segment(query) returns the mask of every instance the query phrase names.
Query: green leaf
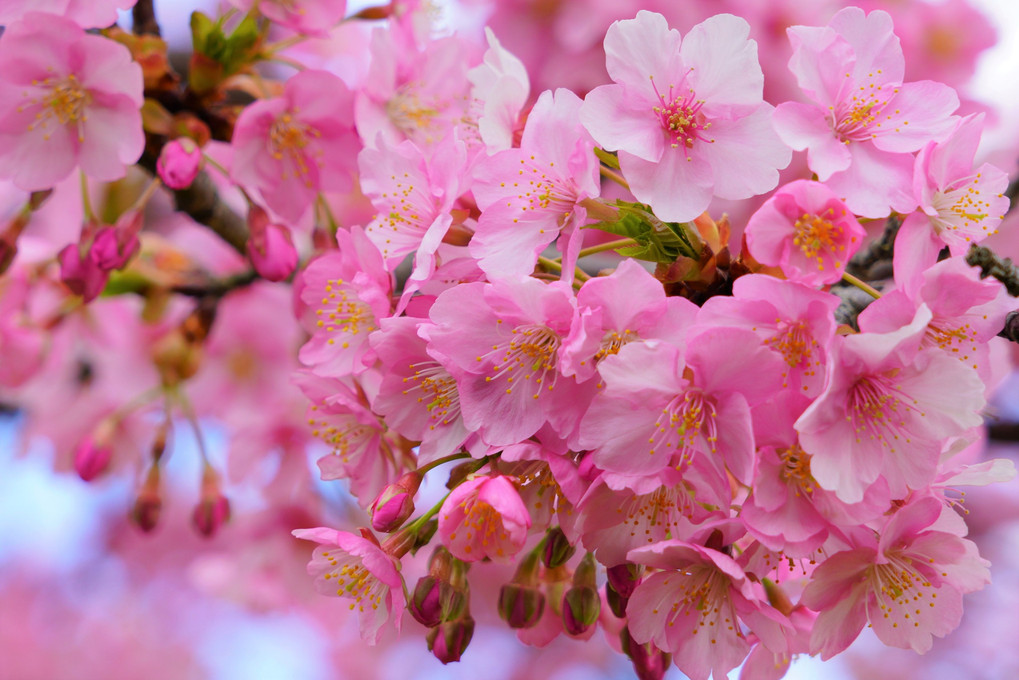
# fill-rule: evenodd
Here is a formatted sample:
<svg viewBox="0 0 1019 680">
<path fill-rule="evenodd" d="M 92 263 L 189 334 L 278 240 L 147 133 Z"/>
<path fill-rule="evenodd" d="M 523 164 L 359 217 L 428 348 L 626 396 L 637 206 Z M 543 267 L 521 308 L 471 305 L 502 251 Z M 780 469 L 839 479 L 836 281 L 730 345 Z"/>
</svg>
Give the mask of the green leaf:
<svg viewBox="0 0 1019 680">
<path fill-rule="evenodd" d="M 596 147 L 593 151 L 600 161 L 610 168 L 616 170 L 620 169 L 619 161 L 617 155 L 615 154 Z"/>
<path fill-rule="evenodd" d="M 616 249 L 622 255 L 652 262 L 669 264 L 674 262 L 681 257 L 700 259 L 700 248 L 699 239 L 695 247 L 689 231 L 692 227 L 686 224 L 664 222 L 655 216 L 648 205 L 617 200 L 616 204 L 619 209 L 619 218 L 612 221 L 603 221 L 587 226 L 593 228 L 633 239 L 636 244 Z"/>
</svg>

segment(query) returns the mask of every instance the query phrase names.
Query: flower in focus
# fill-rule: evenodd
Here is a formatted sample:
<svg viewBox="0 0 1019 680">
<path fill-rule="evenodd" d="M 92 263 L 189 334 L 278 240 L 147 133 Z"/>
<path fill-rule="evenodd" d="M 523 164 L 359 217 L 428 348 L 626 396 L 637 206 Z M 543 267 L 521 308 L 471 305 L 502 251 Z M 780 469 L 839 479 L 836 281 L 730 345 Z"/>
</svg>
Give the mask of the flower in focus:
<svg viewBox="0 0 1019 680">
<path fill-rule="evenodd" d="M 449 494 L 439 512 L 438 532 L 449 551 L 459 559 L 470 562 L 481 560 L 487 557 L 497 562 L 508 562 L 523 546 L 531 520 L 518 492 L 510 479 L 504 476 L 486 477 L 482 476 L 462 483 Z"/>
<path fill-rule="evenodd" d="M 143 88 L 142 72 L 124 46 L 97 35 L 88 34 L 72 20 L 33 11 L 8 27 L 0 39 L 0 178 L 11 179 L 20 190 L 35 191 L 51 188 L 78 168 L 94 179 L 106 181 L 123 178 L 126 167 L 139 159 L 145 143 L 140 112 Z"/>
<path fill-rule="evenodd" d="M 314 585 L 318 593 L 354 600 L 348 607 L 358 612 L 362 639 L 371 644 L 376 644 L 382 636 L 382 627 L 391 621 L 395 629 L 399 632 L 405 601 L 403 591 L 404 585 L 398 570 L 398 563 L 372 540 L 343 531 L 321 527 L 310 529 L 299 529 L 292 532 L 297 538 L 319 542 L 308 565 L 308 573 L 315 577 Z"/>
</svg>

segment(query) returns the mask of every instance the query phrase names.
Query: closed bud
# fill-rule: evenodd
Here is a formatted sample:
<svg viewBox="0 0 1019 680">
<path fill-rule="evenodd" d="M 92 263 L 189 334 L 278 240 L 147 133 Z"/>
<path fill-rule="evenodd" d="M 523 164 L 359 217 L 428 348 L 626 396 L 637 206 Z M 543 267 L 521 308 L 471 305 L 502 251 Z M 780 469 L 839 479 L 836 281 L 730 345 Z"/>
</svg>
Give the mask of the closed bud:
<svg viewBox="0 0 1019 680">
<path fill-rule="evenodd" d="M 282 225 L 271 223 L 265 211 L 256 206 L 249 209 L 248 222 L 250 234 L 247 246 L 247 252 L 252 265 L 261 277 L 270 281 L 276 282 L 285 280 L 294 272 L 298 261 L 298 255 L 288 229 Z"/>
<path fill-rule="evenodd" d="M 204 464 L 201 488 L 201 498 L 194 510 L 192 520 L 193 525 L 200 534 L 206 537 L 211 537 L 230 517 L 230 505 L 228 499 L 221 493 L 218 477 L 215 471 L 209 464 Z"/>
<path fill-rule="evenodd" d="M 517 629 L 530 628 L 536 625 L 542 616 L 545 605 L 545 597 L 539 588 L 515 583 L 509 583 L 501 587 L 498 603 L 498 608 L 501 618 L 512 628 Z"/>
<path fill-rule="evenodd" d="M 61 280 L 73 294 L 81 296 L 86 304 L 97 297 L 105 287 L 109 277 L 109 272 L 101 268 L 93 258 L 90 250 L 82 254 L 79 244 L 68 244 L 58 253 L 57 258 L 60 268 L 60 276 Z"/>
<path fill-rule="evenodd" d="M 581 635 L 597 622 L 600 613 L 601 603 L 598 592 L 595 588 L 588 586 L 574 586 L 565 593 L 562 607 L 564 628 L 567 634 L 574 636 Z"/>
<path fill-rule="evenodd" d="M 640 583 L 643 575 L 643 566 L 628 563 L 624 563 L 606 569 L 608 581 L 619 595 L 626 599 L 630 597 L 638 584 Z"/>
<path fill-rule="evenodd" d="M 626 608 L 629 598 L 623 596 L 612 586 L 611 582 L 606 582 L 605 587 L 606 601 L 613 614 L 618 618 L 625 618 L 626 612 Z"/>
<path fill-rule="evenodd" d="M 396 482 L 387 486 L 372 503 L 370 509 L 373 528 L 377 531 L 387 533 L 397 530 L 415 511 L 414 496 L 420 484 L 421 476 L 416 473 L 407 473 Z"/>
<path fill-rule="evenodd" d="M 157 465 L 152 465 L 149 469 L 145 482 L 140 490 L 130 515 L 133 522 L 144 532 L 150 532 L 157 526 L 161 510 L 160 473 Z"/>
<path fill-rule="evenodd" d="M 449 588 L 449 584 L 438 580 L 433 576 L 427 575 L 419 579 L 408 604 L 408 608 L 413 618 L 426 627 L 433 628 L 442 622 L 442 590 Z"/>
<path fill-rule="evenodd" d="M 169 141 L 163 148 L 157 162 L 157 173 L 164 184 L 171 189 L 178 190 L 184 189 L 191 185 L 201 169 L 202 161 L 202 151 L 193 140 L 185 137 Z"/>
<path fill-rule="evenodd" d="M 429 631 L 426 637 L 428 648 L 438 660 L 444 664 L 452 662 L 458 662 L 472 640 L 475 624 L 474 619 L 468 615 L 455 621 L 443 622 Z"/>
<path fill-rule="evenodd" d="M 92 480 L 106 470 L 112 457 L 112 440 L 115 428 L 113 421 L 109 419 L 105 419 L 96 427 L 95 431 L 80 442 L 74 454 L 74 466 L 76 471 L 83 480 L 87 482 Z"/>
<path fill-rule="evenodd" d="M 635 641 L 629 633 L 628 627 L 623 627 L 620 636 L 621 646 L 624 653 L 631 659 L 635 673 L 640 680 L 662 680 L 671 665 L 671 654 L 664 652 L 656 647 L 653 643 L 641 644 Z"/>
<path fill-rule="evenodd" d="M 569 541 L 560 527 L 554 527 L 547 532 L 542 557 L 542 561 L 545 567 L 550 569 L 554 569 L 559 567 L 566 563 L 575 552 L 576 548 Z"/>
</svg>

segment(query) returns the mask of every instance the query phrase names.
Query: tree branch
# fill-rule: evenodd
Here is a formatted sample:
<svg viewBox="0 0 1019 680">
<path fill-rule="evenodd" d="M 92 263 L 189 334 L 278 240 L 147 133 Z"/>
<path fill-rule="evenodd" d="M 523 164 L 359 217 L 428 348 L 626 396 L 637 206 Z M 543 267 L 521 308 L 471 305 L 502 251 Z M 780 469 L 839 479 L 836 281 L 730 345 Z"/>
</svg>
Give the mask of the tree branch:
<svg viewBox="0 0 1019 680">
<path fill-rule="evenodd" d="M 160 28 L 155 15 L 154 0 L 138 0 L 132 10 L 132 29 L 135 34 L 140 35 L 150 35 L 161 36 Z"/>
</svg>

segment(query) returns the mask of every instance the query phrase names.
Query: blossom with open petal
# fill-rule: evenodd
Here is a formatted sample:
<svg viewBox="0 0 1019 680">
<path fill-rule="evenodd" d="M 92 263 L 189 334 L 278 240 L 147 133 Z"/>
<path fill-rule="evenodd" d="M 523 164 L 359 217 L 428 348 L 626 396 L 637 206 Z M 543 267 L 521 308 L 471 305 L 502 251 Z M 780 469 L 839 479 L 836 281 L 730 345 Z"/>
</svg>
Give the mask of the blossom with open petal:
<svg viewBox="0 0 1019 680">
<path fill-rule="evenodd" d="M 395 630 L 399 631 L 405 603 L 403 580 L 398 570 L 398 562 L 380 548 L 377 542 L 348 532 L 321 527 L 293 530 L 293 536 L 318 543 L 308 567 L 308 573 L 315 577 L 315 590 L 321 594 L 351 599 L 350 610 L 358 612 L 361 637 L 370 644 L 376 644 L 382 635 L 383 626 L 391 621 Z"/>
<path fill-rule="evenodd" d="M 487 557 L 498 562 L 509 562 L 523 546 L 531 521 L 527 509 L 510 478 L 503 476 L 480 476 L 462 483 L 455 488 L 445 500 L 439 512 L 438 531 L 443 542 L 453 555 L 464 561 L 477 561 Z"/>
</svg>

